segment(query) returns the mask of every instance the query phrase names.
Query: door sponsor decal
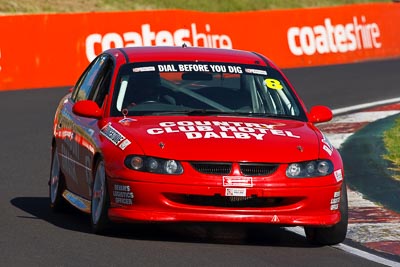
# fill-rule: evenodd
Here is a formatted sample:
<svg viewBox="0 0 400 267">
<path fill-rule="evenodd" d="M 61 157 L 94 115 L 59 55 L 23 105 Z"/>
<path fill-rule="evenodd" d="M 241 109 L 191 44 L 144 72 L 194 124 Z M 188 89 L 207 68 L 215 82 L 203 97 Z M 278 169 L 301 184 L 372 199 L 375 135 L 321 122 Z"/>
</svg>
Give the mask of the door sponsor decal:
<svg viewBox="0 0 400 267">
<path fill-rule="evenodd" d="M 100 133 L 113 143 L 115 145 L 120 147 L 120 149 L 124 150 L 125 148 L 131 144 L 131 142 L 123 135 L 110 124 L 112 123 L 109 123 L 103 127 L 100 131 Z"/>
</svg>

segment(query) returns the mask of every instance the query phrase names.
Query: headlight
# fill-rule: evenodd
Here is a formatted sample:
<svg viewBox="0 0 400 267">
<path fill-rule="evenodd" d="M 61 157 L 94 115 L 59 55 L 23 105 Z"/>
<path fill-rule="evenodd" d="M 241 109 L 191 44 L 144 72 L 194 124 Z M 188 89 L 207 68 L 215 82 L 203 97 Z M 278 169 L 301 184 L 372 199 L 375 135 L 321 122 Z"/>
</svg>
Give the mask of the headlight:
<svg viewBox="0 0 400 267">
<path fill-rule="evenodd" d="M 329 160 L 318 160 L 314 161 L 310 161 L 306 162 L 296 163 L 289 164 L 286 171 L 286 175 L 290 178 L 304 178 L 319 177 L 328 175 L 332 173 L 333 171 L 333 165 L 331 161 Z"/>
<path fill-rule="evenodd" d="M 138 156 L 135 156 L 130 159 L 129 163 L 131 167 L 132 168 L 136 170 L 141 170 L 139 169 L 143 168 L 144 162 L 143 163 L 143 158 L 142 158 Z"/>
<path fill-rule="evenodd" d="M 149 172 L 153 173 L 166 174 L 183 174 L 183 169 L 179 161 L 173 160 L 150 157 L 135 155 L 129 155 L 125 160 L 125 165 L 129 168 L 138 171 Z"/>
<path fill-rule="evenodd" d="M 179 172 L 182 169 L 180 165 L 177 161 L 173 160 L 166 160 L 164 164 L 164 169 L 167 173 L 172 174 Z"/>
</svg>

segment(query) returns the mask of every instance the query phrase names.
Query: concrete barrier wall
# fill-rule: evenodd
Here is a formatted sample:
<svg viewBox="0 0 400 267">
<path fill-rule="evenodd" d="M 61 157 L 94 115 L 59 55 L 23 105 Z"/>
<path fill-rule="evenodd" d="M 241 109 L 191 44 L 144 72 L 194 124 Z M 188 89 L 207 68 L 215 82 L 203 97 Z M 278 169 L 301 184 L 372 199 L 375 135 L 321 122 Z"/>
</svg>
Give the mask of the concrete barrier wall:
<svg viewBox="0 0 400 267">
<path fill-rule="evenodd" d="M 319 8 L 220 13 L 212 13 L 178 10 L 144 11 L 93 13 L 18 15 L 0 15 L 0 90 L 28 88 L 37 88 L 73 85 L 90 61 L 103 50 L 114 47 L 153 45 L 181 45 L 185 43 L 189 46 L 199 46 L 250 50 L 266 55 L 282 68 L 286 68 L 346 63 L 375 59 L 382 59 L 400 56 L 400 3 L 376 3 Z"/>
</svg>

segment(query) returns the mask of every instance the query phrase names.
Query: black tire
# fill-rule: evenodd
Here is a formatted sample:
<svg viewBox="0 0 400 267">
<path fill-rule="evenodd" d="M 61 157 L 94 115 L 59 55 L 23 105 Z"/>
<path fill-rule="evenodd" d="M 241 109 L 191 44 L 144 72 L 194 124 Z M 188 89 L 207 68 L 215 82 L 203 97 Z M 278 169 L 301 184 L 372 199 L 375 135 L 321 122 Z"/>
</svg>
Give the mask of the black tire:
<svg viewBox="0 0 400 267">
<path fill-rule="evenodd" d="M 341 197 L 339 206 L 339 210 L 341 215 L 341 220 L 337 224 L 330 227 L 325 228 L 313 227 L 304 227 L 307 240 L 312 244 L 321 245 L 333 245 L 338 244 L 344 241 L 347 233 L 348 221 L 348 211 L 347 190 L 346 185 L 344 181 L 343 182 L 341 192 Z"/>
<path fill-rule="evenodd" d="M 91 221 L 92 229 L 93 233 L 98 234 L 103 234 L 109 229 L 110 225 L 110 221 L 108 217 L 109 200 L 109 196 L 107 186 L 107 182 L 103 159 L 99 159 L 96 164 L 95 167 L 92 192 L 91 201 Z"/>
<path fill-rule="evenodd" d="M 64 211 L 67 205 L 67 201 L 63 198 L 62 194 L 66 187 L 65 183 L 65 179 L 63 174 L 61 171 L 60 165 L 57 148 L 55 145 L 52 150 L 51 168 L 50 173 L 49 181 L 48 182 L 49 188 L 50 208 L 55 212 L 59 212 Z"/>
</svg>

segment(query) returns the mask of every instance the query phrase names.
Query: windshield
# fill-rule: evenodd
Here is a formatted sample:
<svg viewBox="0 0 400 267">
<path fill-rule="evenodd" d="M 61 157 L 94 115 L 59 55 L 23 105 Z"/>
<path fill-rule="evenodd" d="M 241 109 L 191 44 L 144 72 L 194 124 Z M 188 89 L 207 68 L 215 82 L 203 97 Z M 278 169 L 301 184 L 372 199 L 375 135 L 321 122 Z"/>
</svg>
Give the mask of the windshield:
<svg viewBox="0 0 400 267">
<path fill-rule="evenodd" d="M 305 120 L 305 116 L 297 100 L 279 72 L 274 69 L 262 67 L 255 65 L 240 65 L 219 63 L 167 62 L 150 62 L 148 63 L 137 63 L 124 65 L 119 72 L 113 97 L 112 116 L 120 116 L 124 113 L 130 116 L 188 114 L 186 115 L 207 114 L 214 114 L 271 117 L 281 117 Z"/>
</svg>

